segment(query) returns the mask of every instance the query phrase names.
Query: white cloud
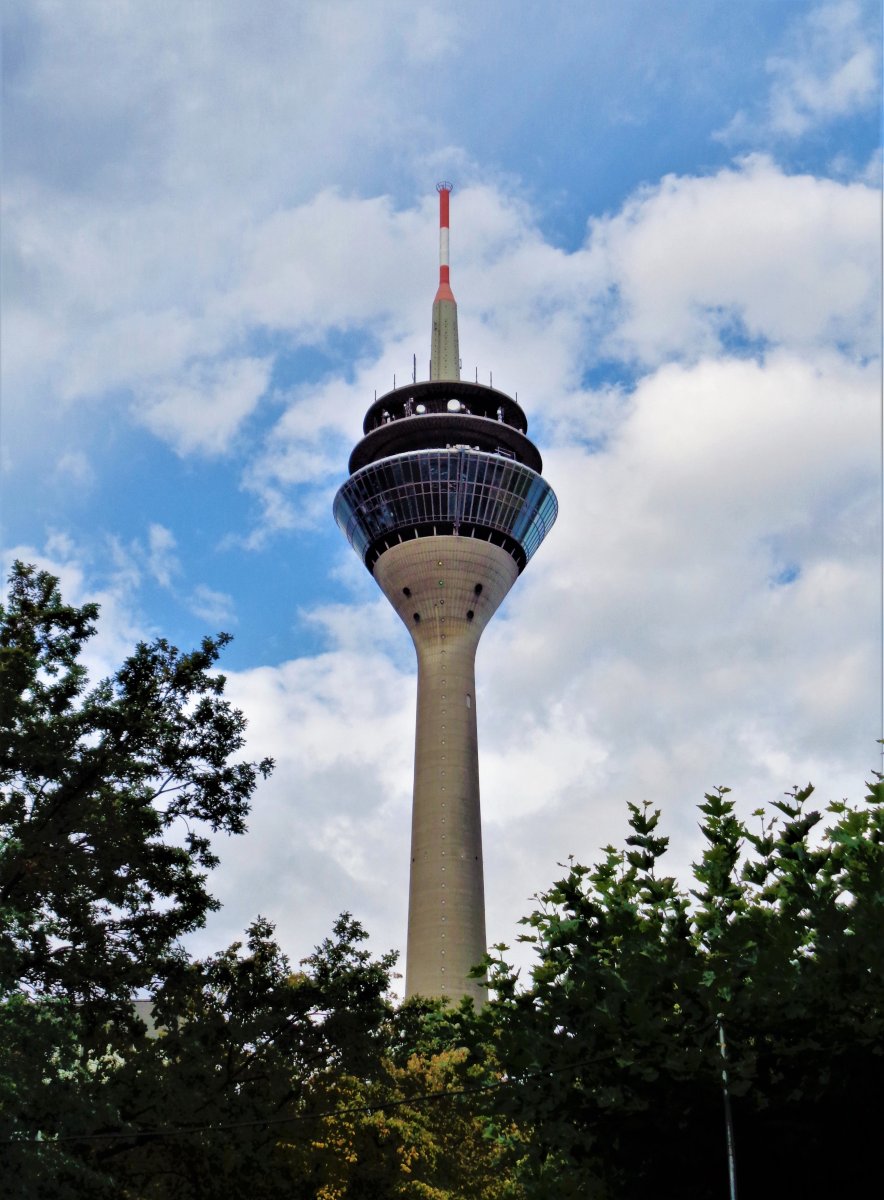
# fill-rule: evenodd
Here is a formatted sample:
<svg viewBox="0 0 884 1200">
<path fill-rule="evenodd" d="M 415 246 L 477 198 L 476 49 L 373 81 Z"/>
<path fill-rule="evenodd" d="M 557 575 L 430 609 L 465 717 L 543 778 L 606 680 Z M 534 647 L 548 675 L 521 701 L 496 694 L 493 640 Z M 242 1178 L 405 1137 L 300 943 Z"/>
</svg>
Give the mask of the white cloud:
<svg viewBox="0 0 884 1200">
<path fill-rule="evenodd" d="M 768 160 L 756 157 L 707 178 L 671 177 L 639 194 L 618 214 L 591 222 L 587 246 L 570 254 L 548 245 L 535 226 L 529 209 L 485 185 L 458 191 L 453 253 L 455 289 L 461 300 L 464 373 L 495 371 L 497 385 L 535 397 L 547 415 L 572 424 L 571 396 L 584 368 L 600 354 L 635 356 L 644 363 L 712 352 L 735 336 L 800 347 L 837 342 L 860 354 L 875 352 L 878 337 L 877 290 L 868 263 L 879 251 L 877 193 L 867 186 L 788 175 Z M 305 519 L 286 504 L 278 489 L 306 482 L 326 488 L 353 438 L 372 387 L 408 374 L 412 354 L 427 347 L 427 299 L 434 274 L 433 203 L 395 212 L 387 198 L 356 200 L 325 191 L 304 205 L 285 208 L 253 226 L 229 264 L 223 286 L 215 287 L 200 308 L 117 313 L 72 340 L 63 385 L 69 399 L 96 389 L 128 387 L 135 391 L 134 415 L 181 454 L 225 452 L 267 390 L 274 360 L 266 355 L 219 355 L 226 338 L 244 344 L 244 328 L 282 330 L 292 341 L 322 343 L 331 329 L 372 329 L 384 347 L 346 383 L 338 379 L 297 391 L 247 476 L 268 507 L 273 525 L 292 527 Z M 29 352 L 29 362 L 44 364 L 44 355 Z M 64 326 L 67 315 L 59 310 L 51 320 Z"/>
<path fill-rule="evenodd" d="M 860 357 L 877 351 L 879 294 L 873 269 L 880 238 L 877 194 L 865 185 L 788 175 L 767 159 L 756 157 L 709 177 L 668 177 L 658 187 L 645 189 L 617 214 L 591 222 L 586 246 L 569 254 L 544 242 L 527 209 L 488 187 L 467 188 L 457 194 L 456 227 L 465 245 L 454 239 L 454 288 L 461 301 L 461 337 L 466 377 L 474 361 L 504 389 L 520 390 L 530 414 L 540 413 L 559 438 L 610 438 L 630 411 L 631 397 L 622 384 L 587 396 L 580 388 L 582 374 L 602 357 L 636 359 L 647 368 L 672 358 L 694 361 L 743 345 L 756 356 L 782 346 L 804 354 L 830 346 Z M 310 526 L 324 521 L 344 462 L 359 433 L 366 404 L 378 382 L 408 375 L 412 348 L 426 345 L 430 263 L 413 265 L 419 242 L 431 243 L 431 215 L 423 210 L 393 213 L 386 203 L 346 201 L 330 195 L 317 199 L 307 212 L 285 214 L 290 227 L 304 220 L 328 228 L 311 253 L 317 262 L 339 245 L 342 260 L 352 254 L 357 279 L 352 288 L 338 276 L 326 302 L 307 296 L 294 301 L 286 254 L 272 254 L 270 233 L 253 295 L 265 295 L 262 319 L 293 327 L 325 318 L 330 324 L 366 320 L 373 310 L 388 328 L 380 355 L 358 363 L 351 381 L 335 377 L 282 397 L 288 405 L 245 474 L 249 486 L 263 500 L 263 531 Z M 350 231 L 364 227 L 395 261 L 394 244 L 402 241 L 410 267 L 399 290 L 372 275 L 385 270 Z M 311 272 L 321 280 L 326 267 Z"/>
<path fill-rule="evenodd" d="M 56 462 L 55 471 L 56 476 L 73 484 L 81 489 L 88 489 L 96 482 L 96 475 L 86 455 L 82 451 L 72 450 L 63 453 Z"/>
<path fill-rule="evenodd" d="M 811 778 L 822 800 L 859 795 L 863 777 L 875 760 L 881 717 L 875 662 L 880 661 L 878 458 L 878 383 L 875 370 L 854 368 L 835 358 L 813 364 L 783 355 L 770 363 L 716 362 L 662 369 L 636 389 L 634 408 L 607 454 L 594 455 L 571 449 L 548 453 L 546 473 L 562 501 L 559 521 L 485 636 L 479 663 L 479 709 L 492 935 L 511 939 L 513 914 L 527 909 L 525 896 L 548 883 L 568 853 L 590 862 L 605 841 L 623 842 L 626 800 L 661 804 L 673 840 L 672 869 L 683 870 L 697 849 L 695 803 L 716 783 L 731 785 L 744 812 Z"/>
<path fill-rule="evenodd" d="M 771 84 L 763 116 L 741 110 L 719 136 L 726 141 L 757 140 L 767 135 L 784 138 L 799 138 L 815 128 L 855 114 L 873 111 L 881 98 L 880 9 L 878 5 L 850 0 L 838 0 L 815 7 L 796 19 L 790 31 L 784 53 L 769 56 L 765 65 Z"/>
<path fill-rule="evenodd" d="M 171 530 L 159 524 L 151 523 L 148 533 L 148 567 L 152 576 L 161 587 L 168 589 L 172 588 L 174 577 L 181 573 L 181 564 L 176 553 L 177 541 Z"/>
<path fill-rule="evenodd" d="M 374 650 L 337 649 L 318 656 L 294 660 L 275 667 L 228 673 L 230 697 L 249 716 L 249 755 L 272 755 L 276 761 L 274 777 L 259 787 L 246 838 L 226 843 L 211 885 L 226 907 L 210 924 L 200 943 L 208 948 L 235 934 L 256 910 L 276 920 L 283 943 L 296 949 L 310 946 L 326 935 L 335 916 L 346 908 L 358 914 L 374 934 L 372 945 L 381 950 L 400 943 L 405 932 L 401 897 L 407 889 L 413 719 L 415 681 Z"/>
<path fill-rule="evenodd" d="M 322 338 L 330 329 L 380 323 L 392 313 L 400 314 L 422 294 L 419 287 L 433 281 L 433 241 L 426 236 L 435 215 L 429 197 L 418 208 L 394 212 L 389 196 L 361 199 L 343 196 L 334 191 L 323 191 L 302 205 L 279 210 L 249 231 L 242 248 L 242 276 L 224 301 L 238 316 L 258 325 L 291 330 L 303 339 Z M 426 272 L 413 271 L 403 278 L 401 262 L 425 262 Z"/>
<path fill-rule="evenodd" d="M 468 49 L 469 6 L 406 3 L 269 5 L 258 20 L 240 3 L 163 7 L 163 20 L 145 20 L 136 6 L 32 4 L 42 40 L 11 84 L 19 118 L 5 154 L 17 167 L 5 192 L 5 276 L 13 290 L 4 312 L 6 390 L 41 447 L 65 406 L 94 425 L 98 403 L 125 411 L 182 455 L 223 455 L 265 508 L 250 542 L 261 547 L 274 529 L 331 528 L 329 508 L 372 393 L 425 368 L 435 264 L 435 196 L 404 208 L 397 197 L 458 166 L 451 253 L 465 373 L 518 393 L 545 442 L 546 473 L 561 498 L 561 520 L 485 636 L 478 661 L 490 938 L 513 938 L 513 922 L 568 852 L 590 860 L 603 842 L 622 839 L 626 799 L 663 803 L 682 866 L 696 845 L 694 802 L 714 783 L 732 784 L 750 808 L 811 775 L 826 796 L 853 793 L 874 751 L 878 642 L 878 382 L 867 360 L 878 353 L 879 198 L 873 187 L 795 174 L 757 155 L 709 175 L 669 175 L 590 224 L 586 243 L 571 252 L 549 241 L 517 186 L 487 182 L 468 144 L 441 145 L 431 64 Z M 250 752 L 276 755 L 277 774 L 258 791 L 249 837 L 224 844 L 215 884 L 227 907 L 204 937 L 209 950 L 263 910 L 296 956 L 327 933 L 334 914 L 347 906 L 370 925 L 377 949 L 403 942 L 413 741 L 414 667 L 409 639 L 353 555 L 341 570 L 346 601 L 298 613 L 311 638 L 325 637 L 328 651 L 229 675 L 231 693 L 250 719 Z M 786 140 L 869 104 L 869 45 L 855 4 L 819 8 L 774 60 L 763 125 Z M 138 542 L 114 540 L 97 590 L 105 608 L 93 662 L 98 673 L 115 667 L 145 630 L 135 600 L 147 574 L 204 621 L 228 624 L 240 596 L 231 582 L 193 583 L 186 529 L 155 524 Z M 285 381 L 285 358 L 311 346 L 325 352 L 342 330 L 359 343 L 347 367 L 308 384 Z M 60 573 L 69 599 L 94 594 L 95 564 L 71 539 L 57 535 L 40 558 Z M 47 458 L 73 479 L 85 473 L 83 453 L 63 444 Z M 593 195 L 585 176 L 562 185 Z M 509 117 L 509 92 L 492 101 Z"/>
<path fill-rule="evenodd" d="M 716 783 L 732 786 L 743 812 L 776 798 L 794 783 L 817 782 L 821 801 L 856 795 L 874 756 L 878 723 L 875 678 L 868 668 L 878 655 L 878 386 L 875 368 L 857 366 L 831 350 L 810 358 L 781 349 L 760 361 L 730 358 L 662 366 L 638 383 L 605 454 L 566 445 L 548 452 L 546 473 L 562 501 L 559 521 L 483 638 L 477 665 L 489 939 L 512 942 L 532 894 L 548 885 L 569 853 L 591 862 L 604 842 L 623 842 L 626 801 L 660 804 L 673 842 L 670 869 L 683 872 L 699 849 L 695 805 Z M 368 922 L 376 949 L 403 945 L 414 718 L 414 661 L 408 635 L 366 578 L 352 601 L 302 614 L 330 641 L 328 653 L 230 677 L 232 694 L 251 719 L 253 754 L 273 753 L 280 760 L 273 782 L 260 790 L 248 839 L 224 847 L 216 885 L 227 906 L 205 942 L 233 933 L 256 907 L 277 921 L 284 943 L 300 947 L 319 937 L 339 909 L 350 907 Z M 354 556 L 346 578 L 362 570 Z"/>
<path fill-rule="evenodd" d="M 842 0 L 836 3 L 822 5 L 811 12 L 797 31 L 798 51 L 795 57 L 773 56 L 767 62 L 772 78 L 770 118 L 773 131 L 799 137 L 815 124 L 872 108 L 879 101 L 881 91 L 879 41 L 872 36 L 874 17 L 869 21 L 862 5 L 853 0 Z"/>
<path fill-rule="evenodd" d="M 207 585 L 201 584 L 194 588 L 188 599 L 188 608 L 199 618 L 217 627 L 225 626 L 235 623 L 236 619 L 235 601 L 229 594 L 209 588 Z"/>
<path fill-rule="evenodd" d="M 211 363 L 202 363 L 157 384 L 138 397 L 134 415 L 156 434 L 167 439 L 179 454 L 219 454 L 226 451 L 245 419 L 253 412 L 267 388 L 272 368 L 272 359 L 247 357 Z"/>
<path fill-rule="evenodd" d="M 32 412 L 47 393 L 70 400 L 130 390 L 153 397 L 151 427 L 181 452 L 218 450 L 236 419 L 222 412 L 222 433 L 210 434 L 207 419 L 182 429 L 174 386 L 183 370 L 198 391 L 217 374 L 219 354 L 230 355 L 247 321 L 260 323 L 269 304 L 273 323 L 287 325 L 282 309 L 293 307 L 298 325 L 328 329 L 342 319 L 375 319 L 378 296 L 392 295 L 395 258 L 376 240 L 369 288 L 360 285 L 368 230 L 346 220 L 360 209 L 344 200 L 335 220 L 311 220 L 331 186 L 383 191 L 385 145 L 389 160 L 425 119 L 404 97 L 424 95 L 426 69 L 457 40 L 457 24 L 443 5 L 424 3 L 418 20 L 405 0 L 380 0 L 369 10 L 339 2 L 268 6 L 259 19 L 235 0 L 217 0 L 210 13 L 165 5 L 162 20 L 145 19 L 137 6 L 108 6 L 94 1 L 60 9 L 52 0 L 36 0 L 26 21 L 10 20 L 8 85 L 17 117 L 5 128 L 4 247 L 4 371 L 6 395 Z M 224 397 L 237 414 L 249 403 Z M 248 352 L 233 372 L 247 370 Z"/>
<path fill-rule="evenodd" d="M 842 184 L 805 175 L 789 176 L 764 157 L 750 157 L 739 167 L 704 178 L 669 177 L 628 203 L 620 214 L 590 223 L 590 252 L 603 260 L 610 283 L 619 297 L 619 314 L 607 344 L 611 353 L 633 354 L 649 364 L 668 357 L 709 353 L 733 335 L 799 347 L 838 343 L 858 355 L 875 354 L 879 343 L 878 286 L 870 263 L 877 260 L 880 243 L 880 199 L 876 191 L 862 184 Z"/>
</svg>

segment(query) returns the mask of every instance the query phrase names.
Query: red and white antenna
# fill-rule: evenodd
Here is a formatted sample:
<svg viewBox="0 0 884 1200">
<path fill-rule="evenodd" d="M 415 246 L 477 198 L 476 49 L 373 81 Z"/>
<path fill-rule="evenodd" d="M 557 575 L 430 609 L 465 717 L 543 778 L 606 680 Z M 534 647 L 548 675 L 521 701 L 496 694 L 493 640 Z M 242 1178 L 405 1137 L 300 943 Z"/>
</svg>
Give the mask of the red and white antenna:
<svg viewBox="0 0 884 1200">
<path fill-rule="evenodd" d="M 436 185 L 440 200 L 439 219 L 440 232 L 439 239 L 439 283 L 433 305 L 433 327 L 431 347 L 430 379 L 460 379 L 460 365 L 456 303 L 450 285 L 449 242 L 449 202 L 452 184 L 443 180 Z"/>
<path fill-rule="evenodd" d="M 443 299 L 454 302 L 454 297 L 450 287 L 449 243 L 450 226 L 449 213 L 450 194 L 452 190 L 451 183 L 442 181 L 436 185 L 439 195 L 440 209 L 439 262 L 440 266 L 439 287 L 436 296 L 436 300 Z"/>
</svg>

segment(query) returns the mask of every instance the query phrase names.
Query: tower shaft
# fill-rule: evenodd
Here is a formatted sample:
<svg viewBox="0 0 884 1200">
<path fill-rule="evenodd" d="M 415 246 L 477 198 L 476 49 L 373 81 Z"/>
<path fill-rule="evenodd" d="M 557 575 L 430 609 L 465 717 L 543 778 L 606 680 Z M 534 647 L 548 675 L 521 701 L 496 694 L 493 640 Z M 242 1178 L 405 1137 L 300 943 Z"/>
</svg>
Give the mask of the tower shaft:
<svg viewBox="0 0 884 1200">
<path fill-rule="evenodd" d="M 486 952 L 475 672 L 476 650 L 484 628 L 519 574 L 517 565 L 509 552 L 487 541 L 450 535 L 414 539 L 394 547 L 379 558 L 374 577 L 411 632 L 418 658 L 418 688 L 411 842 L 406 993 L 459 998 L 466 993 L 479 1003 L 485 1000 L 485 988 L 468 974 Z"/>
</svg>

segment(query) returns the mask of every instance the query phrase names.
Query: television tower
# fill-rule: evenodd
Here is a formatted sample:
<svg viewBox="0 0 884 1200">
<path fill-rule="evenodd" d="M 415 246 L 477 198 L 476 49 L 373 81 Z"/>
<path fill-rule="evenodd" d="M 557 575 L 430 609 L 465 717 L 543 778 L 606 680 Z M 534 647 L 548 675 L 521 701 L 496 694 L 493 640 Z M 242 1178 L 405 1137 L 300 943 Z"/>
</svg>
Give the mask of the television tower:
<svg viewBox="0 0 884 1200">
<path fill-rule="evenodd" d="M 556 519 L 558 501 L 543 477 L 541 456 L 528 437 L 526 416 L 515 400 L 490 386 L 461 380 L 456 305 L 449 280 L 449 182 L 437 184 L 440 201 L 440 276 L 433 307 L 430 379 L 394 389 L 373 402 L 364 418 L 363 436 L 349 458 L 349 476 L 334 500 L 335 519 L 410 632 L 417 653 L 418 681 L 406 977 L 406 994 L 485 1000 L 485 988 L 468 973 L 486 954 L 474 658 L 482 632 Z"/>
</svg>

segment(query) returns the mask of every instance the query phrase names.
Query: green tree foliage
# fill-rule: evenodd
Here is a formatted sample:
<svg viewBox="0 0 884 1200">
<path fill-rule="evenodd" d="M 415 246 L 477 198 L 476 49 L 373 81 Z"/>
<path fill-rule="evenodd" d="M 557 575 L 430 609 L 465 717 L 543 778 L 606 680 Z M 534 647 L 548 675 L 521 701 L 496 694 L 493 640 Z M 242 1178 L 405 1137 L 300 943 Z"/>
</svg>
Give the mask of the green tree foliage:
<svg viewBox="0 0 884 1200">
<path fill-rule="evenodd" d="M 862 808 L 832 803 L 825 816 L 808 808 L 812 789 L 795 790 L 749 828 L 724 789 L 708 794 L 700 808 L 705 847 L 688 890 L 659 869 L 668 844 L 650 805 L 631 806 L 626 850 L 609 847 L 595 868 L 572 864 L 526 920 L 537 961 L 525 986 L 501 953 L 486 966 L 497 997 L 480 1011 L 419 999 L 395 1007 L 389 996 L 394 956 L 371 957 L 360 925 L 345 914 L 325 941 L 294 971 L 260 918 L 241 943 L 202 961 L 191 961 L 179 942 L 216 905 L 207 888 L 212 833 L 241 833 L 256 780 L 272 764 L 240 762 L 245 720 L 224 698 L 224 680 L 214 669 L 224 636 L 186 655 L 161 640 L 138 647 L 113 677 L 89 689 L 80 657 L 96 625 L 96 606 L 67 607 L 52 576 L 17 564 L 0 624 L 0 1159 L 4 1195 L 50 1200 L 479 1200 L 726 1196 L 727 1171 L 720 1037 L 724 1034 L 739 1180 L 744 1196 L 852 1195 L 875 1170 L 884 1052 L 884 786 L 879 776 Z M 131 1002 L 134 995 L 149 996 L 159 1036 L 150 1036 Z"/>
<path fill-rule="evenodd" d="M 235 760 L 244 743 L 244 717 L 223 698 L 224 678 L 212 671 L 227 636 L 205 640 L 200 649 L 185 655 L 162 640 L 140 645 L 114 676 L 89 689 L 81 654 L 96 628 L 97 606 L 66 606 L 53 576 L 18 562 L 12 571 L 8 603 L 0 611 L 0 1044 L 3 1134 L 57 1128 L 58 1116 L 90 1124 L 105 1117 L 95 1099 L 102 1079 L 114 1070 L 115 1044 L 126 1045 L 139 1034 L 131 997 L 173 974 L 183 957 L 178 938 L 201 925 L 207 912 L 218 905 L 206 888 L 206 873 L 215 863 L 210 833 L 242 833 L 255 782 L 273 765 Z"/>
<path fill-rule="evenodd" d="M 506 1169 L 510 1148 L 489 1136 L 491 1118 L 474 1110 L 491 1067 L 486 1054 L 455 1043 L 476 1036 L 471 1009 L 445 1014 L 437 1002 L 393 1007 L 388 996 L 393 955 L 374 960 L 361 946 L 366 934 L 345 914 L 327 939 L 293 972 L 264 921 L 254 922 L 246 941 L 202 962 L 182 963 L 156 994 L 154 1008 L 160 1035 L 123 1040 L 110 1028 L 103 1058 L 92 1052 L 91 1071 L 71 1080 L 70 1106 L 46 1115 L 46 1141 L 16 1158 L 27 1184 L 25 1195 L 111 1197 L 131 1195 L 143 1200 L 223 1200 L 236 1195 L 265 1200 L 344 1200 L 361 1196 L 378 1200 L 517 1200 L 521 1193 Z"/>
<path fill-rule="evenodd" d="M 232 1196 L 267 1197 L 313 1196 L 310 1149 L 320 1123 L 315 1112 L 332 1101 L 336 1081 L 356 1076 L 369 1087 L 381 1069 L 380 1049 L 390 1008 L 387 998 L 392 956 L 375 961 L 360 945 L 366 934 L 346 914 L 337 921 L 334 932 L 294 973 L 272 937 L 272 927 L 261 919 L 251 926 L 245 946 L 237 944 L 206 961 L 184 964 L 156 993 L 154 1012 L 161 1034 L 125 1050 L 106 1083 L 104 1100 L 114 1138 L 90 1143 L 84 1152 L 96 1169 L 144 1200 L 199 1200 Z"/>
<path fill-rule="evenodd" d="M 207 912 L 218 905 L 206 889 L 206 871 L 216 864 L 208 832 L 241 833 L 258 775 L 268 773 L 273 764 L 231 761 L 244 744 L 244 716 L 223 698 L 225 679 L 211 671 L 228 636 L 205 640 L 200 649 L 185 655 L 161 639 L 138 647 L 113 677 L 86 691 L 86 671 L 79 660 L 84 644 L 95 633 L 96 605 L 65 606 L 53 576 L 18 563 L 12 573 L 9 603 L 0 613 L 0 829 L 3 838 L 0 859 L 0 979 L 25 987 L 32 997 L 64 996 L 78 1001 L 130 997 L 162 974 L 180 936 L 202 924 Z"/>
<path fill-rule="evenodd" d="M 393 1007 L 388 994 L 395 955 L 373 958 L 364 948 L 365 932 L 346 914 L 329 937 L 294 972 L 261 918 L 249 928 L 246 941 L 203 961 L 191 961 L 179 938 L 200 925 L 216 903 L 207 889 L 212 833 L 241 833 L 256 781 L 272 764 L 236 761 L 244 739 L 245 719 L 223 699 L 224 679 L 213 670 L 226 636 L 185 655 L 162 640 L 139 646 L 113 677 L 89 689 L 81 654 L 96 628 L 97 607 L 65 605 L 54 577 L 17 563 L 0 621 L 0 1148 L 4 1195 L 51 1200 L 227 1200 L 232 1197 L 332 1200 L 345 1197 L 503 1198 L 499 1146 L 487 1137 L 489 1119 L 474 1114 L 463 1087 L 490 1078 L 487 1052 L 478 1046 L 470 1008 L 446 1013 L 438 1002 Z M 151 1036 L 132 1003 L 135 995 L 148 996 L 158 1036 Z"/>
<path fill-rule="evenodd" d="M 363 1099 L 374 1108 L 361 1114 L 352 1113 L 346 1125 L 335 1115 L 326 1121 L 328 1144 L 339 1148 L 334 1156 L 323 1155 L 323 1162 L 352 1162 L 348 1172 L 341 1172 L 321 1200 L 341 1200 L 352 1195 L 385 1196 L 414 1200 L 521 1200 L 523 1193 L 511 1170 L 519 1134 L 512 1123 L 498 1134 L 486 1094 L 500 1084 L 500 1069 L 470 1000 L 465 999 L 457 1010 L 446 1007 L 444 1001 L 415 998 L 392 1010 L 383 1073 Z"/>
<path fill-rule="evenodd" d="M 739 819 L 725 788 L 708 795 L 700 808 L 705 845 L 689 894 L 658 869 L 668 841 L 658 833 L 659 811 L 630 805 L 630 833 L 624 853 L 611 847 L 595 869 L 573 864 L 526 921 L 539 958 L 525 989 L 500 954 L 489 966 L 498 998 L 484 1013 L 511 1086 L 495 1094 L 501 1114 L 531 1128 L 521 1166 L 531 1196 L 725 1197 L 727 1168 L 719 1029 L 724 1032 L 739 1184 L 749 1196 L 854 1194 L 864 1176 L 874 1177 L 884 1060 L 884 786 L 877 776 L 862 809 L 832 803 L 825 829 L 822 814 L 807 807 L 813 788 L 798 789 L 776 804 L 773 820 L 759 811 L 757 832 Z"/>
</svg>

